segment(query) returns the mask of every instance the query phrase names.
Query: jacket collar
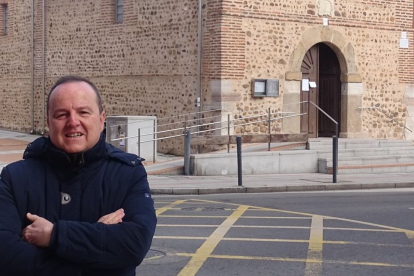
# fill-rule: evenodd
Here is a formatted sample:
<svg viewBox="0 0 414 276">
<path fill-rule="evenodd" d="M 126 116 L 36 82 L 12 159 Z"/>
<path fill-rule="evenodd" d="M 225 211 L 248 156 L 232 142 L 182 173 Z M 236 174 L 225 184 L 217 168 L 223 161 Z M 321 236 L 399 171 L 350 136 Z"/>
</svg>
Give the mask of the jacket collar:
<svg viewBox="0 0 414 276">
<path fill-rule="evenodd" d="M 33 158 L 46 160 L 52 167 L 57 174 L 64 176 L 79 170 L 84 167 L 94 163 L 100 160 L 106 159 L 107 155 L 104 136 L 102 133 L 100 139 L 94 147 L 84 152 L 73 154 L 67 153 L 55 147 L 49 138 L 43 137 L 37 139 L 28 145 L 24 154 L 23 158 L 28 159 Z"/>
</svg>

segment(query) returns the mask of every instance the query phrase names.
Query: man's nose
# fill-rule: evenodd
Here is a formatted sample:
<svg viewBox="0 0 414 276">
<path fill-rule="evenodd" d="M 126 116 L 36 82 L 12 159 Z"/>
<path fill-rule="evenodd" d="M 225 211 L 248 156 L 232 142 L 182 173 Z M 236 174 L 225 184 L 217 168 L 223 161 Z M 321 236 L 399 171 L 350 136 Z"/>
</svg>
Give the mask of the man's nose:
<svg viewBox="0 0 414 276">
<path fill-rule="evenodd" d="M 68 118 L 68 120 L 67 124 L 70 126 L 75 126 L 79 125 L 79 119 L 76 113 L 71 113 Z"/>
</svg>

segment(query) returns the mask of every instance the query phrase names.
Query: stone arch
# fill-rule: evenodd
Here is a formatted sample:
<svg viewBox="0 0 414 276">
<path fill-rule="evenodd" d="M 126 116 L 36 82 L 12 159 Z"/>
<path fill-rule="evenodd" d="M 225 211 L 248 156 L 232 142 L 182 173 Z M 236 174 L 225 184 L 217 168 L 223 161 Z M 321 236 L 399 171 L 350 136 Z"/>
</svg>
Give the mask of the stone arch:
<svg viewBox="0 0 414 276">
<path fill-rule="evenodd" d="M 303 59 L 307 51 L 314 45 L 318 43 L 324 43 L 330 46 L 336 54 L 339 61 L 341 72 L 341 91 L 342 96 L 341 105 L 341 124 L 340 137 L 351 138 L 357 138 L 362 137 L 362 122 L 360 110 L 357 108 L 361 106 L 363 92 L 362 79 L 358 72 L 354 49 L 351 43 L 347 42 L 343 34 L 327 26 L 320 26 L 308 30 L 303 33 L 302 38 L 290 58 L 285 76 L 284 99 L 283 98 L 284 106 L 283 111 L 299 113 L 298 107 L 292 107 L 292 103 L 300 101 L 301 82 L 302 78 L 301 67 Z M 297 118 L 290 120 L 285 120 L 283 128 L 283 132 L 297 132 L 300 128 L 300 120 Z"/>
<path fill-rule="evenodd" d="M 302 36 L 302 39 L 290 57 L 289 66 L 286 75 L 286 80 L 294 80 L 301 79 L 301 66 L 303 58 L 308 50 L 314 45 L 321 42 L 329 45 L 337 55 L 340 65 L 342 75 L 340 79 L 344 82 L 362 82 L 360 75 L 359 75 L 355 59 L 354 49 L 351 43 L 347 43 L 343 35 L 339 32 L 325 26 L 308 29 Z"/>
</svg>

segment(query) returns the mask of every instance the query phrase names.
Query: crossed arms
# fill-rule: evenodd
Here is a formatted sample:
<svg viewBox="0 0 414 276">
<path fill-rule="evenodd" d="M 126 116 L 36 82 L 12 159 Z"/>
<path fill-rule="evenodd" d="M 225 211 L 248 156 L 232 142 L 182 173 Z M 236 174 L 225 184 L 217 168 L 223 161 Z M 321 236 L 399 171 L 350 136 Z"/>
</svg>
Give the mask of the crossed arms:
<svg viewBox="0 0 414 276">
<path fill-rule="evenodd" d="M 156 219 L 152 199 L 145 196 L 148 192 L 148 184 L 145 175 L 137 178 L 136 183 L 132 185 L 121 209 L 103 216 L 95 223 L 59 220 L 53 223 L 39 216 L 32 214 L 27 214 L 17 207 L 14 193 L 7 167 L 2 170 L 0 185 L 0 242 L 2 250 L 0 252 L 0 270 L 3 275 L 30 275 L 34 273 L 41 276 L 46 275 L 76 276 L 82 274 L 82 269 L 86 267 L 94 269 L 114 269 L 137 266 L 144 258 L 150 246 L 155 229 Z M 22 230 L 22 220 L 25 216 L 32 223 Z"/>
</svg>

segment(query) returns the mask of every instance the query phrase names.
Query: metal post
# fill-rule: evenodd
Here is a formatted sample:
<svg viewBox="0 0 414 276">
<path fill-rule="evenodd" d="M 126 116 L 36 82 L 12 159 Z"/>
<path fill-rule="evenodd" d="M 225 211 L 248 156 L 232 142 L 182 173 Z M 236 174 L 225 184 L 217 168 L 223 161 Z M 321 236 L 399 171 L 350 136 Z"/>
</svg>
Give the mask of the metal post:
<svg viewBox="0 0 414 276">
<path fill-rule="evenodd" d="M 156 145 L 156 125 L 154 120 L 153 133 L 153 163 L 157 162 L 156 161 L 156 156 L 157 152 Z"/>
<path fill-rule="evenodd" d="M 236 138 L 237 146 L 237 154 L 238 172 L 238 186 L 242 186 L 242 167 L 241 150 L 241 136 L 237 136 Z"/>
<path fill-rule="evenodd" d="M 141 141 L 140 132 L 140 128 L 138 128 L 138 156 L 140 156 L 140 149 Z"/>
<path fill-rule="evenodd" d="M 228 154 L 230 151 L 230 114 L 228 114 L 228 124 L 227 128 L 228 132 L 228 145 L 227 143 Z"/>
<path fill-rule="evenodd" d="M 184 134 L 186 132 L 187 126 L 187 121 L 188 119 L 186 114 L 184 124 Z"/>
<path fill-rule="evenodd" d="M 268 128 L 269 138 L 268 147 L 268 151 L 270 151 L 271 143 L 271 126 L 270 128 L 271 120 L 270 118 L 271 114 L 271 110 L 269 107 L 268 112 Z"/>
<path fill-rule="evenodd" d="M 337 179 L 338 165 L 338 137 L 334 135 L 333 138 L 333 183 L 337 183 Z"/>
<path fill-rule="evenodd" d="M 190 161 L 191 142 L 191 134 L 189 130 L 188 129 L 185 133 L 185 137 L 184 154 L 184 174 L 186 175 L 190 175 L 190 167 L 189 169 Z"/>
</svg>

